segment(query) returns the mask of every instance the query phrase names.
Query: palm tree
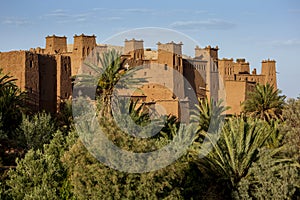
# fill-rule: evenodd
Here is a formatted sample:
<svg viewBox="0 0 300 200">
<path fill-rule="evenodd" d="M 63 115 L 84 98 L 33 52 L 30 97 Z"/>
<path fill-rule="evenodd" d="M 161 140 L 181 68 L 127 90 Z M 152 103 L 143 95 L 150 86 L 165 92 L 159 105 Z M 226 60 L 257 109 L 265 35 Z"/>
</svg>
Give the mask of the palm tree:
<svg viewBox="0 0 300 200">
<path fill-rule="evenodd" d="M 281 119 L 282 121 L 282 110 L 284 106 L 285 102 L 284 101 L 286 97 L 287 96 L 281 95 L 280 96 L 281 91 L 277 89 L 275 90 L 273 86 L 267 84 L 265 85 L 256 85 L 254 91 L 249 93 L 249 98 L 245 101 L 243 103 L 243 110 L 248 116 L 257 117 L 264 120 L 269 121 L 272 119 Z"/>
<path fill-rule="evenodd" d="M 18 79 L 13 79 L 12 76 L 6 75 L 8 74 L 3 74 L 2 71 L 4 70 L 0 69 L 0 76 L 1 74 L 0 81 L 0 91 L 2 92 L 5 88 L 9 87 L 13 87 L 15 86 L 14 82 Z"/>
<path fill-rule="evenodd" d="M 14 79 L 10 76 L 6 74 L 2 74 L 2 69 L 0 69 L 0 113 L 2 122 L 4 126 L 3 127 L 4 131 L 12 132 L 18 125 L 21 121 L 22 117 L 21 111 L 22 111 L 24 107 L 25 93 L 20 91 L 20 90 L 15 84 L 16 79 Z"/>
<path fill-rule="evenodd" d="M 197 142 L 202 142 L 207 132 L 214 133 L 218 132 L 218 131 L 221 127 L 222 123 L 225 118 L 224 112 L 229 108 L 222 105 L 222 101 L 220 100 L 215 106 L 213 99 L 209 102 L 207 98 L 203 99 L 198 99 L 198 103 L 200 104 L 194 105 L 196 109 L 192 111 L 191 122 L 194 123 L 197 127 L 197 133 L 199 133 L 195 136 L 198 138 L 194 140 Z"/>
<path fill-rule="evenodd" d="M 222 129 L 221 136 L 215 145 L 213 149 L 207 156 L 200 159 L 196 159 L 196 162 L 200 170 L 206 174 L 216 178 L 219 180 L 225 180 L 228 184 L 231 191 L 235 189 L 241 178 L 246 177 L 250 168 L 254 162 L 258 160 L 259 156 L 259 149 L 263 147 L 274 130 L 267 122 L 257 119 L 250 118 L 246 119 L 242 116 L 237 118 L 230 118 L 225 124 Z"/>
<path fill-rule="evenodd" d="M 101 57 L 98 52 L 96 55 L 96 63 L 85 63 L 85 65 L 92 71 L 91 74 L 82 74 L 76 76 L 76 86 L 90 86 L 92 87 L 97 86 L 96 91 L 96 97 L 99 101 L 98 102 L 100 105 L 100 116 L 107 116 L 111 115 L 111 101 L 114 89 L 118 83 L 118 89 L 122 88 L 126 89 L 133 85 L 141 84 L 141 83 L 145 82 L 145 78 L 133 78 L 133 74 L 135 73 L 135 69 L 127 69 L 123 68 L 123 64 L 121 58 L 121 54 L 114 49 L 112 49 L 102 53 Z"/>
</svg>

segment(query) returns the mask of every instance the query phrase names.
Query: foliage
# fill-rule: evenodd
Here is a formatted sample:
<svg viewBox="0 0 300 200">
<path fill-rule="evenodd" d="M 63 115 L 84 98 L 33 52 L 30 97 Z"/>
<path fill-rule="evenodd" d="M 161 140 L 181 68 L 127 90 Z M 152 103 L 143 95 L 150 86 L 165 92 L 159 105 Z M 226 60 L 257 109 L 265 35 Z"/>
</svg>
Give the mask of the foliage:
<svg viewBox="0 0 300 200">
<path fill-rule="evenodd" d="M 66 99 L 68 100 L 61 101 L 60 104 L 60 109 L 56 116 L 56 125 L 62 132 L 67 133 L 72 129 L 73 123 L 72 103 L 71 99 Z"/>
<path fill-rule="evenodd" d="M 70 181 L 73 186 L 73 191 L 75 199 L 164 199 L 184 199 L 185 197 L 194 197 L 198 195 L 194 190 L 199 191 L 199 182 L 194 182 L 197 177 L 194 175 L 200 173 L 195 169 L 192 173 L 191 167 L 185 158 L 182 158 L 169 166 L 165 168 L 152 172 L 137 174 L 118 171 L 111 168 L 98 161 L 92 156 L 89 154 L 80 141 L 78 141 L 72 148 L 70 151 L 65 154 L 64 160 L 70 168 L 68 169 L 70 174 Z M 186 182 L 196 184 L 192 186 L 187 184 L 185 185 Z M 200 190 L 201 193 L 205 192 Z"/>
<path fill-rule="evenodd" d="M 84 87 L 97 85 L 99 115 L 95 115 L 85 108 L 90 105 L 82 105 L 75 113 L 84 116 L 79 123 L 86 125 L 92 118 L 97 122 L 107 138 L 116 146 L 126 151 L 137 153 L 154 151 L 167 145 L 173 140 L 174 146 L 179 153 L 182 149 L 176 142 L 183 140 L 190 145 L 188 150 L 178 159 L 168 166 L 155 171 L 143 173 L 129 173 L 116 170 L 100 162 L 85 148 L 84 143 L 99 144 L 96 130 L 91 131 L 94 127 L 84 126 L 75 128 L 81 128 L 88 133 L 79 139 L 73 127 L 72 106 L 70 101 L 64 102 L 54 124 L 49 114 L 38 113 L 30 117 L 25 115 L 21 118 L 24 95 L 16 86 L 13 78 L 8 75 L 0 75 L 0 135 L 1 157 L 4 153 L 6 148 L 22 144 L 29 150 L 23 158 L 16 159 L 17 167 L 12 167 L 7 174 L 2 165 L 7 164 L 5 156 L 0 158 L 0 199 L 221 199 L 297 199 L 300 195 L 300 99 L 290 99 L 284 104 L 285 96 L 279 96 L 280 92 L 269 85 L 257 85 L 255 90 L 243 104 L 246 116 L 234 117 L 225 120 L 223 113 L 227 108 L 219 101 L 215 107 L 212 101 L 200 100 L 191 119 L 191 124 L 181 127 L 176 116 L 164 116 L 160 119 L 153 120 L 144 105 L 136 101 L 119 101 L 120 115 L 116 121 L 112 119 L 110 107 L 115 103 L 111 99 L 117 83 L 125 89 L 146 80 L 133 78 L 134 69 L 124 69 L 119 54 L 113 50 L 97 56 L 97 61 L 102 65 L 86 64 L 96 75 L 80 74 L 78 84 Z M 123 162 L 124 158 L 111 156 L 105 159 Z M 139 135 L 146 136 L 149 131 L 158 134 L 145 138 L 135 137 Z M 200 157 L 202 151 L 208 151 L 207 157 Z M 188 141 L 196 131 L 192 144 Z M 209 151 L 207 144 L 213 145 L 213 149 Z M 132 165 L 132 160 L 127 160 L 127 165 Z M 219 140 L 215 141 L 218 136 L 219 130 L 221 134 Z M 141 129 L 135 129 L 133 125 L 137 125 Z M 126 119 L 122 114 L 130 116 Z M 92 151 L 98 148 L 93 146 Z M 79 97 L 76 102 L 80 103 Z"/>
<path fill-rule="evenodd" d="M 92 72 L 91 74 L 83 74 L 77 75 L 77 79 L 75 83 L 75 87 L 79 88 L 80 87 L 93 87 L 97 86 L 96 89 L 96 97 L 101 99 L 102 103 L 100 113 L 103 117 L 111 113 L 111 97 L 114 87 L 120 79 L 124 72 L 121 73 L 121 62 L 119 53 L 113 49 L 113 50 L 105 52 L 101 55 L 97 54 L 97 64 L 93 63 L 84 63 Z"/>
<path fill-rule="evenodd" d="M 248 115 L 252 117 L 256 117 L 269 121 L 272 119 L 281 119 L 282 121 L 282 110 L 284 106 L 284 101 L 286 97 L 287 96 L 281 95 L 280 96 L 281 91 L 268 84 L 264 85 L 256 85 L 254 91 L 249 93 L 249 96 L 247 100 L 242 104 L 243 106 L 243 111 Z"/>
<path fill-rule="evenodd" d="M 8 139 L 12 139 L 15 135 L 14 132 L 18 126 L 21 122 L 22 118 L 22 114 L 21 112 L 25 107 L 24 108 L 25 93 L 20 91 L 20 90 L 16 85 L 15 83 L 16 79 L 12 78 L 13 77 L 6 74 L 2 74 L 2 69 L 0 69 L 0 109 L 1 121 L 3 125 L 6 124 L 2 128 L 2 130 L 8 134 Z"/>
<path fill-rule="evenodd" d="M 64 156 L 64 161 L 68 167 L 68 172 L 70 176 L 69 181 L 73 187 L 72 191 L 76 199 L 160 199 L 164 198 L 168 199 L 182 199 L 186 196 L 192 197 L 199 196 L 195 191 L 203 192 L 196 181 L 200 178 L 194 175 L 200 172 L 196 167 L 191 166 L 189 162 L 185 156 L 166 167 L 153 172 L 141 173 L 129 173 L 118 171 L 109 167 L 95 159 L 85 148 L 81 141 L 78 141 Z M 129 105 L 123 105 L 124 109 L 128 109 L 129 113 L 129 120 L 120 116 L 118 124 L 110 118 L 106 119 L 102 117 L 99 118 L 102 131 L 111 142 L 116 146 L 124 150 L 137 153 L 154 151 L 166 145 L 170 142 L 170 137 L 159 137 L 141 138 L 129 136 L 135 134 L 134 131 L 127 133 L 123 128 L 130 128 L 131 123 L 137 123 L 148 118 L 146 114 L 141 111 L 144 109 L 134 109 L 136 106 L 135 102 L 130 102 Z M 84 116 L 88 117 L 89 111 L 80 118 L 82 123 L 82 133 L 87 133 L 81 136 L 85 145 L 89 145 L 88 149 L 95 155 L 97 147 L 92 144 L 99 145 L 97 141 L 97 134 L 93 134 L 93 128 L 89 126 L 84 126 L 85 122 L 90 120 Z M 182 138 L 188 137 L 189 133 L 184 129 L 178 130 L 175 121 L 177 120 L 171 116 L 159 126 L 166 126 L 170 130 L 170 134 Z M 123 162 L 127 158 L 122 158 L 111 156 L 103 159 Z M 191 186 L 183 183 L 184 181 L 196 184 Z M 134 167 L 136 166 L 128 161 L 128 165 Z M 150 131 L 146 129 L 138 133 L 143 135 L 143 131 Z M 142 121 L 141 126 L 146 125 L 145 121 Z M 193 192 L 185 192 L 185 189 Z M 124 126 L 120 129 L 120 124 Z M 176 147 L 176 139 L 174 146 Z M 156 123 L 154 128 L 157 128 Z"/>
<path fill-rule="evenodd" d="M 121 99 L 115 99 L 113 103 L 113 105 L 116 111 L 115 114 L 122 115 L 126 115 L 130 116 L 130 119 L 136 124 L 140 126 L 144 126 L 148 125 L 150 121 L 150 117 L 149 112 L 147 112 L 146 108 L 144 103 L 143 103 L 139 105 L 138 106 L 139 100 L 134 101 L 130 99 L 131 100 Z"/>
<path fill-rule="evenodd" d="M 230 108 L 222 105 L 222 101 L 217 102 L 214 106 L 214 102 L 211 98 L 210 103 L 207 98 L 203 99 L 198 99 L 198 103 L 200 104 L 195 105 L 196 110 L 192 110 L 191 123 L 192 123 L 196 124 L 198 128 L 197 133 L 195 140 L 197 142 L 201 143 L 205 140 L 204 139 L 208 132 L 211 133 L 217 133 L 222 126 L 225 118 L 224 112 Z"/>
<path fill-rule="evenodd" d="M 60 131 L 59 131 L 54 134 L 50 144 L 44 145 L 44 150 L 36 149 L 38 150 L 30 149 L 23 160 L 17 159 L 17 166 L 15 170 L 11 169 L 9 172 L 9 177 L 10 179 L 6 182 L 11 189 L 9 191 L 14 199 L 61 199 L 64 197 L 71 197 L 70 192 L 67 191 L 68 187 L 68 183 L 66 181 L 67 174 L 64 166 L 60 159 L 66 150 L 71 146 L 74 141 L 74 134 L 70 134 L 68 137 L 64 137 Z"/>
<path fill-rule="evenodd" d="M 48 144 L 50 141 L 53 134 L 56 130 L 56 128 L 53 122 L 52 123 L 51 115 L 44 112 L 40 113 L 38 113 L 32 116 L 32 119 L 28 116 L 24 116 L 20 128 L 25 136 L 27 149 L 29 149 L 33 148 L 34 150 L 38 149 L 42 149 L 44 144 Z"/>
<path fill-rule="evenodd" d="M 299 97 L 295 99 L 289 99 L 285 108 L 283 111 L 283 116 L 285 120 L 283 126 L 282 125 L 280 130 L 285 136 L 283 143 L 287 146 L 286 147 L 285 156 L 294 159 L 297 164 L 297 166 L 300 166 L 300 113 L 300 97 Z M 300 196 L 300 167 L 298 167 L 298 185 L 297 189 L 295 193 L 295 196 Z"/>
<path fill-rule="evenodd" d="M 289 99 L 285 108 L 283 111 L 283 116 L 285 120 L 284 124 L 285 125 L 281 127 L 281 133 L 285 133 L 286 137 L 285 142 L 289 148 L 288 151 L 290 156 L 293 157 L 295 156 L 299 164 L 300 162 L 300 112 L 300 97 L 296 98 L 298 99 Z"/>
<path fill-rule="evenodd" d="M 14 151 L 22 145 L 24 141 L 22 135 L 18 130 L 20 124 L 22 120 L 22 112 L 25 108 L 24 103 L 25 97 L 25 93 L 21 92 L 15 83 L 16 79 L 11 76 L 2 73 L 2 69 L 0 69 L 0 156 L 4 166 L 14 164 L 15 157 L 19 155 L 20 151 Z M 12 153 L 8 154 L 4 152 L 9 151 L 12 149 Z"/>
<path fill-rule="evenodd" d="M 275 151 L 272 149 L 262 148 L 259 153 L 259 159 L 250 167 L 249 171 L 248 176 L 242 178 L 240 182 L 238 183 L 237 190 L 233 192 L 233 196 L 237 199 L 291 199 L 295 195 L 297 184 L 299 188 L 300 181 L 299 176 L 299 167 L 296 166 L 292 159 L 278 157 L 278 153 L 279 149 Z"/>
<path fill-rule="evenodd" d="M 98 99 L 100 103 L 98 109 L 99 107 L 99 115 L 104 116 L 111 116 L 111 99 L 115 88 L 118 83 L 118 89 L 127 89 L 145 82 L 145 78 L 138 78 L 134 77 L 135 72 L 136 70 L 132 68 L 128 69 L 123 68 L 123 64 L 121 60 L 121 56 L 120 53 L 113 49 L 112 50 L 108 50 L 99 55 L 99 53 L 96 54 L 96 63 L 93 62 L 84 64 L 87 66 L 91 72 L 90 74 L 81 74 L 76 76 L 75 87 L 78 89 L 83 87 L 85 90 L 89 90 L 86 88 L 92 88 L 96 87 L 96 99 Z"/>
<path fill-rule="evenodd" d="M 226 181 L 230 190 L 235 189 L 240 180 L 248 174 L 249 169 L 255 161 L 257 161 L 259 157 L 258 150 L 264 146 L 268 138 L 274 130 L 274 129 L 265 122 L 255 119 L 245 119 L 242 117 L 238 118 L 233 118 L 229 119 L 222 129 L 221 136 L 211 152 L 205 157 L 198 160 L 197 163 L 202 172 L 212 177 Z M 210 138 L 210 135 L 206 136 Z"/>
</svg>

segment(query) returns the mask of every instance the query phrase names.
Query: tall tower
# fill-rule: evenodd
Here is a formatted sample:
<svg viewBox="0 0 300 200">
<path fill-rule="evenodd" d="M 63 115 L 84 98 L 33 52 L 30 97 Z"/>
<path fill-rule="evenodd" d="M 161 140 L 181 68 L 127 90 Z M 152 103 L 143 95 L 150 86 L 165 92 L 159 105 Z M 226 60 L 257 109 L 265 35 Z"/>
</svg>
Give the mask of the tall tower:
<svg viewBox="0 0 300 200">
<path fill-rule="evenodd" d="M 45 53 L 47 54 L 51 54 L 66 53 L 67 51 L 67 38 L 65 36 L 61 37 L 59 36 L 53 35 L 51 36 L 47 36 L 46 39 L 46 44 Z"/>
<path fill-rule="evenodd" d="M 74 38 L 73 50 L 72 54 L 72 58 L 71 63 L 72 61 L 72 76 L 77 74 L 79 69 L 80 69 L 82 64 L 83 64 L 84 59 L 91 53 L 96 46 L 96 37 L 95 35 L 89 36 L 82 34 L 80 35 L 75 35 Z"/>
<path fill-rule="evenodd" d="M 127 40 L 126 38 L 125 42 L 124 53 L 127 54 L 131 55 L 131 58 L 136 59 L 134 60 L 139 59 L 143 60 L 144 54 L 143 40 L 135 40 L 134 38 L 130 40 Z"/>
<path fill-rule="evenodd" d="M 178 71 L 182 74 L 183 73 L 182 62 L 182 42 L 181 42 L 177 44 L 172 41 L 172 42 L 164 44 L 163 44 L 159 42 L 157 43 L 158 47 L 158 63 L 164 65 L 168 65 L 166 66 L 172 67 Z"/>
<path fill-rule="evenodd" d="M 158 56 L 157 60 L 158 64 L 162 67 L 164 67 L 164 70 L 169 71 L 168 75 L 173 77 L 166 77 L 166 79 L 172 80 L 173 91 L 174 97 L 175 95 L 178 99 L 180 103 L 182 103 L 185 96 L 184 87 L 183 71 L 182 50 L 182 42 L 178 43 L 176 43 L 172 41 L 172 42 L 167 43 L 163 44 L 159 42 L 157 43 L 158 47 Z M 185 111 L 181 111 L 179 112 L 183 112 Z"/>
<path fill-rule="evenodd" d="M 269 83 L 271 85 L 275 88 L 273 89 L 277 89 L 277 85 L 276 68 L 276 62 L 277 61 L 268 59 L 269 60 L 263 60 L 262 63 L 261 74 L 264 75 L 265 75 L 265 84 Z"/>
<path fill-rule="evenodd" d="M 219 83 L 218 64 L 218 51 L 219 49 L 217 45 L 214 49 L 210 46 L 204 47 L 206 48 L 201 48 L 198 46 L 196 46 L 195 51 L 195 58 L 202 60 L 207 61 L 206 76 L 206 93 L 208 100 L 213 99 L 214 101 L 218 101 L 219 99 Z"/>
</svg>

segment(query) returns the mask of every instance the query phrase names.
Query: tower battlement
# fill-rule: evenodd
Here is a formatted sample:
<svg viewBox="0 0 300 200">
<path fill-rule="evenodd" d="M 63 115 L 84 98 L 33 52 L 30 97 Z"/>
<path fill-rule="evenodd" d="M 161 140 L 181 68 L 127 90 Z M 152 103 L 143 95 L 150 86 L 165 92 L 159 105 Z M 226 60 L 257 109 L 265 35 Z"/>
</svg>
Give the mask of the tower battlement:
<svg viewBox="0 0 300 200">
<path fill-rule="evenodd" d="M 59 36 L 53 35 L 51 36 L 47 36 L 46 39 L 46 43 L 45 54 L 49 54 L 66 53 L 67 51 L 67 38 L 64 36 Z"/>
<path fill-rule="evenodd" d="M 166 43 L 164 44 L 159 42 L 157 43 L 158 49 L 158 51 L 163 51 L 171 53 L 182 56 L 182 47 L 183 43 L 182 42 L 176 43 L 174 41 L 170 41 L 172 42 Z"/>
<path fill-rule="evenodd" d="M 137 40 L 133 38 L 130 40 L 125 39 L 124 52 L 125 54 L 130 55 L 135 59 L 143 59 L 144 57 L 144 51 L 143 40 Z"/>
</svg>

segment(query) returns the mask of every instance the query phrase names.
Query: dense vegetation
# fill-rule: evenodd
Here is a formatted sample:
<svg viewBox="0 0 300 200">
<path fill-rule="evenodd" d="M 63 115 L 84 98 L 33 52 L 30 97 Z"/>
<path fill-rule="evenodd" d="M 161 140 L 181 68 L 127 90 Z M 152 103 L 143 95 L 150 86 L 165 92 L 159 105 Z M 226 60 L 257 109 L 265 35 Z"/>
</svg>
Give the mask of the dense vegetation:
<svg viewBox="0 0 300 200">
<path fill-rule="evenodd" d="M 88 152 L 75 130 L 72 116 L 71 101 L 63 102 L 60 114 L 51 115 L 44 112 L 33 114 L 28 114 L 22 100 L 26 94 L 22 93 L 15 85 L 12 77 L 2 74 L 0 76 L 0 176 L 0 199 L 299 199 L 300 193 L 300 98 L 285 101 L 279 90 L 275 90 L 270 86 L 257 86 L 256 90 L 250 95 L 250 99 L 243 104 L 245 113 L 240 116 L 226 117 L 223 126 L 209 129 L 211 123 L 217 125 L 224 116 L 222 112 L 229 108 L 224 108 L 221 103 L 214 106 L 206 100 L 200 100 L 195 112 L 191 120 L 195 129 L 180 129 L 174 117 L 165 115 L 165 122 L 162 126 L 162 131 L 155 136 L 148 139 L 137 138 L 129 136 L 120 129 L 111 118 L 111 110 L 103 107 L 111 103 L 111 91 L 117 79 L 121 77 L 120 61 L 116 59 L 115 52 L 110 52 L 106 60 L 99 60 L 105 64 L 110 63 L 112 58 L 116 61 L 108 66 L 103 76 L 99 77 L 97 93 L 98 120 L 109 139 L 123 149 L 134 152 L 146 152 L 158 149 L 169 143 L 177 134 L 188 136 L 191 130 L 196 133 L 187 152 L 174 162 L 166 167 L 154 171 L 142 173 L 132 173 L 122 172 L 111 168 L 100 162 Z M 134 122 L 142 126 L 149 123 L 150 118 L 136 102 L 131 102 L 126 108 Z M 206 156 L 200 156 L 206 146 L 210 142 L 214 144 L 213 148 Z M 215 144 L 213 139 L 216 133 L 221 134 L 219 139 Z"/>
</svg>

